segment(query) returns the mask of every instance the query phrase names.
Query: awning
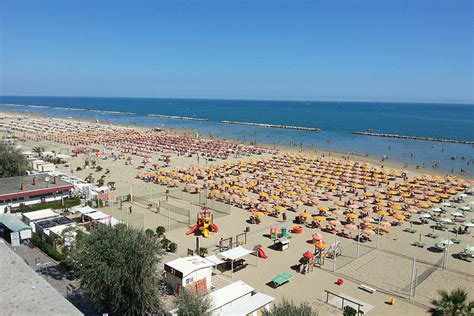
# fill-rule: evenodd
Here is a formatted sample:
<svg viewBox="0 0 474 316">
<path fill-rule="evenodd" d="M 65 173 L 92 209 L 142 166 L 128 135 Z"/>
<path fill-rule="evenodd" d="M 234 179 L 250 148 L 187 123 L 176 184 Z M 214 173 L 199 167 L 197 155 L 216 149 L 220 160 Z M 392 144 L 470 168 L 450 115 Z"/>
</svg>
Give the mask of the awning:
<svg viewBox="0 0 474 316">
<path fill-rule="evenodd" d="M 240 246 L 220 253 L 218 254 L 227 259 L 234 260 L 236 260 L 245 256 L 251 253 L 253 253 L 253 251 L 246 249 Z"/>
<path fill-rule="evenodd" d="M 117 218 L 111 217 L 109 218 L 107 218 L 98 220 L 98 222 L 109 225 L 114 226 L 118 224 L 122 223 L 122 221 L 115 219 Z"/>
<path fill-rule="evenodd" d="M 274 298 L 265 294 L 261 293 L 256 293 L 256 294 L 246 299 L 239 301 L 239 304 L 234 305 L 230 304 L 222 309 L 222 315 L 249 315 L 263 307 L 269 305 L 274 299 Z"/>
<path fill-rule="evenodd" d="M 211 262 L 216 266 L 223 263 L 225 262 L 219 259 L 219 258 L 214 255 L 206 257 L 205 258 L 205 259 Z"/>
<path fill-rule="evenodd" d="M 112 216 L 107 214 L 106 214 L 100 211 L 95 211 L 97 212 L 94 212 L 86 214 L 86 216 L 94 220 L 98 220 L 102 219 L 109 218 Z"/>
<path fill-rule="evenodd" d="M 97 210 L 89 206 L 85 206 L 83 207 L 74 207 L 73 210 L 75 210 L 84 215 L 87 214 L 91 213 L 96 211 Z"/>
</svg>

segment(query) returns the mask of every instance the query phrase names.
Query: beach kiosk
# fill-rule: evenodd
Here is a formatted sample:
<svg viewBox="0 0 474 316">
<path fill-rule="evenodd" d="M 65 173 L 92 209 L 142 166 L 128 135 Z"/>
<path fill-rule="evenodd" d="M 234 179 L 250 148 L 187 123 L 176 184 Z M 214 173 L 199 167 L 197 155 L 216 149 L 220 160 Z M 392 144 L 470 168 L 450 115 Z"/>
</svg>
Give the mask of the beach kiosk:
<svg viewBox="0 0 474 316">
<path fill-rule="evenodd" d="M 286 237 L 282 237 L 274 240 L 274 248 L 277 250 L 283 251 L 289 248 L 290 240 L 290 239 Z"/>
<path fill-rule="evenodd" d="M 211 287 L 211 281 L 212 269 L 215 263 L 199 256 L 193 256 L 181 258 L 165 263 L 165 268 L 166 282 L 177 294 L 184 287 L 191 291 L 201 290 L 208 291 Z"/>
</svg>

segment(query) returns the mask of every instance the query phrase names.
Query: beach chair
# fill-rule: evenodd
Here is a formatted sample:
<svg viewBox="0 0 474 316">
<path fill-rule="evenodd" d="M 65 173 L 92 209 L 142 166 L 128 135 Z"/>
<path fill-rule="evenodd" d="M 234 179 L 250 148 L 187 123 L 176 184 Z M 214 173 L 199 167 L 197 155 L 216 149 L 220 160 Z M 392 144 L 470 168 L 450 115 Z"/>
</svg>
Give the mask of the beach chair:
<svg viewBox="0 0 474 316">
<path fill-rule="evenodd" d="M 272 282 L 274 283 L 275 287 L 278 287 L 284 284 L 294 278 L 294 275 L 290 274 L 292 273 L 285 272 L 277 275 L 272 278 Z"/>
<path fill-rule="evenodd" d="M 415 241 L 412 245 L 417 247 L 424 248 L 425 246 L 426 245 L 422 242 L 420 241 Z"/>
</svg>

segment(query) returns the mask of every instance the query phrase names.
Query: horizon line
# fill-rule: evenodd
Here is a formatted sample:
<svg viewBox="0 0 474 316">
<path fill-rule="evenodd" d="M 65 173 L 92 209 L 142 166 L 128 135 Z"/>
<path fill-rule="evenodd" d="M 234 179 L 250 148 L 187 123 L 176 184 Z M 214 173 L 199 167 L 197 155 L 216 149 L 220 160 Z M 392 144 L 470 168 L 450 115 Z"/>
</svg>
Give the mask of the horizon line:
<svg viewBox="0 0 474 316">
<path fill-rule="evenodd" d="M 275 102 L 321 102 L 344 103 L 381 103 L 404 104 L 402 103 L 411 104 L 440 104 L 463 105 L 474 105 L 474 100 L 470 102 L 468 101 L 455 101 L 457 102 L 449 101 L 385 101 L 363 100 L 349 100 L 345 99 L 339 100 L 323 99 L 268 99 L 264 98 L 262 99 L 240 98 L 209 98 L 187 97 L 144 97 L 122 96 L 88 96 L 66 95 L 0 95 L 0 97 L 39 97 L 62 98 L 110 98 L 133 99 L 167 99 L 188 100 L 231 101 L 252 101 Z"/>
</svg>

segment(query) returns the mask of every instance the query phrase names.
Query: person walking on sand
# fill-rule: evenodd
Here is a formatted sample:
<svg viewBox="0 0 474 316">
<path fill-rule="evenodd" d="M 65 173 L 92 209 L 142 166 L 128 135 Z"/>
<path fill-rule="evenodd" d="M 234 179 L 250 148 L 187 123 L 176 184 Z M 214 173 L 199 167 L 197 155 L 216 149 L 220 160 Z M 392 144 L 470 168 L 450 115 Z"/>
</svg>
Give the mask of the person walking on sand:
<svg viewBox="0 0 474 316">
<path fill-rule="evenodd" d="M 287 218 L 286 212 L 283 212 L 282 214 L 282 218 L 283 222 L 286 222 Z"/>
<path fill-rule="evenodd" d="M 129 206 L 129 214 L 133 213 L 132 212 L 132 206 Z"/>
</svg>

